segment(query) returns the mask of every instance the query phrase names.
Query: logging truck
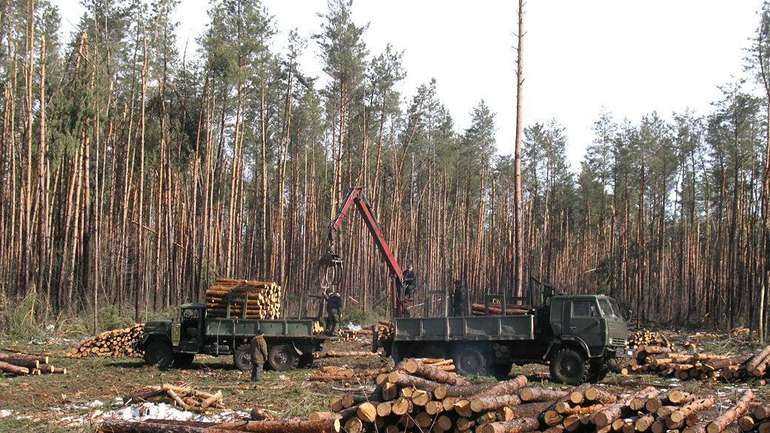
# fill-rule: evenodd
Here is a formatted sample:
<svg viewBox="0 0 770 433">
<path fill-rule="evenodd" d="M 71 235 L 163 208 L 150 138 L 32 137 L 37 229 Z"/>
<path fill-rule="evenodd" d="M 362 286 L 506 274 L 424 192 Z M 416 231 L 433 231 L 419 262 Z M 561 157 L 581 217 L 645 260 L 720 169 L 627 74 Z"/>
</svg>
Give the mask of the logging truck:
<svg viewBox="0 0 770 433">
<path fill-rule="evenodd" d="M 330 337 L 313 334 L 313 320 L 299 319 L 271 320 L 252 320 L 230 315 L 229 310 L 225 317 L 207 317 L 207 309 L 205 304 L 185 304 L 180 307 L 180 314 L 177 319 L 147 322 L 142 336 L 137 343 L 137 349 L 144 351 L 145 362 L 163 369 L 171 367 L 185 368 L 191 364 L 196 354 L 204 354 L 216 356 L 232 355 L 236 367 L 242 371 L 251 371 L 251 359 L 249 351 L 249 341 L 261 329 L 268 346 L 267 367 L 279 371 L 308 366 L 313 362 L 313 353 L 321 350 L 323 343 Z"/>
<path fill-rule="evenodd" d="M 617 357 L 626 356 L 627 327 L 616 301 L 611 297 L 600 295 L 548 295 L 540 307 L 530 309 L 524 314 L 496 303 L 492 308 L 485 302 L 491 314 L 474 316 L 406 318 L 394 318 L 393 338 L 386 341 L 379 341 L 375 327 L 373 349 L 384 348 L 385 352 L 397 362 L 410 357 L 453 358 L 459 373 L 506 376 L 513 364 L 540 363 L 549 365 L 552 380 L 559 383 L 576 384 L 599 381 L 605 377 Z"/>
</svg>

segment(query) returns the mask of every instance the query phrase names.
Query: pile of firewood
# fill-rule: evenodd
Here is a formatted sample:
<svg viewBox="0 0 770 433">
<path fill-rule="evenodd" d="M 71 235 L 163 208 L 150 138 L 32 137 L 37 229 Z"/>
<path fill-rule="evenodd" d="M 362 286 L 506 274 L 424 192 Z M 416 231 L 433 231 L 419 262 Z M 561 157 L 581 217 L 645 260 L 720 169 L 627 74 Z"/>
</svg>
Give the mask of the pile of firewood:
<svg viewBox="0 0 770 433">
<path fill-rule="evenodd" d="M 669 347 L 653 346 L 639 346 L 633 354 L 630 365 L 621 370 L 621 374 L 640 373 L 654 373 L 666 377 L 675 377 L 681 380 L 694 379 L 709 380 L 741 381 L 753 378 L 765 379 L 770 361 L 770 345 L 754 355 L 719 355 L 708 353 L 697 353 L 693 354 L 674 352 Z"/>
<path fill-rule="evenodd" d="M 117 329 L 103 332 L 93 337 L 83 340 L 69 355 L 72 357 L 79 358 L 92 356 L 107 357 L 141 357 L 143 353 L 135 348 L 135 344 L 141 337 L 144 331 L 144 324 L 138 324 L 129 328 Z"/>
<path fill-rule="evenodd" d="M 660 391 L 653 387 L 648 387 L 629 395 L 616 395 L 599 386 L 587 384 L 567 390 L 529 386 L 526 377 L 519 376 L 511 380 L 489 384 L 472 384 L 457 374 L 417 360 L 405 360 L 393 372 L 377 376 L 378 385 L 373 393 L 359 395 L 347 394 L 332 401 L 331 407 L 340 417 L 344 431 L 349 433 L 372 432 L 393 433 L 407 431 L 501 433 L 545 432 L 550 433 L 576 432 L 671 433 L 721 433 L 737 421 L 747 432 L 756 426 L 761 426 L 766 414 L 770 416 L 770 406 L 760 415 L 754 415 L 752 424 L 745 418 L 752 395 L 749 391 L 734 407 L 712 420 L 703 419 L 703 413 L 715 405 L 714 398 L 703 398 L 678 390 Z M 760 433 L 770 433 L 770 420 L 767 429 L 759 428 Z"/>
<path fill-rule="evenodd" d="M 58 368 L 51 364 L 49 356 L 41 355 L 32 355 L 17 353 L 6 353 L 0 352 L 0 373 L 4 373 L 17 376 L 26 375 L 59 374 L 67 374 L 66 368 Z"/>
<path fill-rule="evenodd" d="M 166 402 L 187 411 L 202 413 L 209 409 L 223 409 L 223 396 L 220 390 L 213 394 L 200 391 L 187 387 L 168 384 L 164 384 L 160 386 L 151 386 L 143 388 L 130 395 L 126 396 L 123 400 L 125 404 L 148 401 L 151 402 Z"/>
<path fill-rule="evenodd" d="M 226 317 L 228 304 L 230 315 L 239 318 L 243 317 L 243 298 L 246 303 L 246 319 L 258 320 L 263 319 L 279 319 L 281 314 L 281 308 L 282 288 L 277 284 L 272 282 L 218 278 L 206 291 L 207 314 L 209 317 L 220 318 Z"/>
<path fill-rule="evenodd" d="M 472 303 L 471 313 L 474 315 L 486 315 L 487 311 L 491 315 L 524 315 L 530 312 L 530 307 L 525 305 L 510 305 L 506 307 L 505 313 L 503 313 L 503 309 L 501 305 L 496 304 L 488 306 L 488 309 L 484 304 Z"/>
<path fill-rule="evenodd" d="M 374 327 L 377 333 L 377 337 L 379 341 L 392 341 L 395 335 L 395 327 L 392 322 L 384 321 L 379 321 Z"/>
<path fill-rule="evenodd" d="M 655 331 L 651 331 L 647 329 L 642 329 L 634 332 L 629 335 L 627 341 L 627 346 L 633 348 L 644 346 L 654 346 L 671 347 L 671 343 L 662 333 Z"/>
</svg>

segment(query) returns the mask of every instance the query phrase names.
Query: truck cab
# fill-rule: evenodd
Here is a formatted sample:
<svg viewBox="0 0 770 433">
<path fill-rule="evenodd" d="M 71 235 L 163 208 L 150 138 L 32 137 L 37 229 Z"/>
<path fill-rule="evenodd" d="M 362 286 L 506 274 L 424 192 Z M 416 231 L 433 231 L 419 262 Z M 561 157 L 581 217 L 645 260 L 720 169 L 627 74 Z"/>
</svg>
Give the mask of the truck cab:
<svg viewBox="0 0 770 433">
<path fill-rule="evenodd" d="M 547 309 L 548 324 L 543 324 L 542 328 L 549 329 L 552 335 L 550 343 L 544 357 L 550 359 L 551 375 L 556 378 L 566 379 L 567 377 L 584 376 L 586 382 L 599 380 L 606 375 L 614 359 L 625 355 L 627 327 L 617 303 L 613 298 L 602 295 L 556 295 L 543 307 Z"/>
</svg>

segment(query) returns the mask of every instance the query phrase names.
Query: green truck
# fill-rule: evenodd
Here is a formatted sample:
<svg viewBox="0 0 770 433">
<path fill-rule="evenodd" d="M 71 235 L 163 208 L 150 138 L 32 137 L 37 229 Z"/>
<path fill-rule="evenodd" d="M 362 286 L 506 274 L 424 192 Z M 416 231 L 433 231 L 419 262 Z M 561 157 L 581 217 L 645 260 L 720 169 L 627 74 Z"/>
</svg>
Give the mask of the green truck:
<svg viewBox="0 0 770 433">
<path fill-rule="evenodd" d="M 544 304 L 521 315 L 452 316 L 420 318 L 394 318 L 395 332 L 391 341 L 379 341 L 375 332 L 373 349 L 380 347 L 397 362 L 404 358 L 419 357 L 453 358 L 458 371 L 463 374 L 473 374 L 506 376 L 513 364 L 540 363 L 549 365 L 552 380 L 559 383 L 576 384 L 599 381 L 604 378 L 617 358 L 626 355 L 627 327 L 617 303 L 613 298 L 601 295 L 555 295 L 546 297 Z"/>
<path fill-rule="evenodd" d="M 180 307 L 180 313 L 178 319 L 146 322 L 143 337 L 137 343 L 137 348 L 144 351 L 144 361 L 163 369 L 174 367 L 184 368 L 191 365 L 196 354 L 204 354 L 216 356 L 233 356 L 235 366 L 242 371 L 251 370 L 251 357 L 249 351 L 249 342 L 258 331 L 262 331 L 268 346 L 267 367 L 280 371 L 312 364 L 314 352 L 321 350 L 322 346 L 330 337 L 322 335 L 313 335 L 313 319 L 261 320 L 250 320 L 228 315 L 224 318 L 209 318 L 206 314 L 206 306 L 202 304 L 185 304 Z"/>
</svg>

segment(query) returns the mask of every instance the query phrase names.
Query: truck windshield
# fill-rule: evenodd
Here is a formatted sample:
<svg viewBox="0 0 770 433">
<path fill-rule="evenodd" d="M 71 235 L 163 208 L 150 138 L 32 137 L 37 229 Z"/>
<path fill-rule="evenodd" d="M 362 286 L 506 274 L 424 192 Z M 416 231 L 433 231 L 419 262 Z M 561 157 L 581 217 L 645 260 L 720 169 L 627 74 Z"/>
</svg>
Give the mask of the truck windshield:
<svg viewBox="0 0 770 433">
<path fill-rule="evenodd" d="M 615 317 L 615 318 L 619 317 L 619 311 L 615 310 L 615 305 L 605 298 L 599 298 L 599 304 L 603 317 Z"/>
</svg>

